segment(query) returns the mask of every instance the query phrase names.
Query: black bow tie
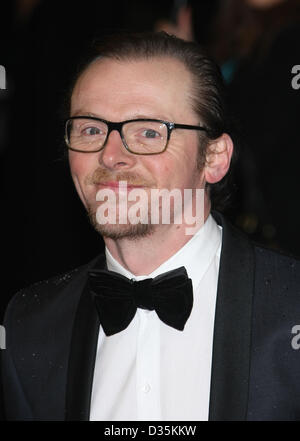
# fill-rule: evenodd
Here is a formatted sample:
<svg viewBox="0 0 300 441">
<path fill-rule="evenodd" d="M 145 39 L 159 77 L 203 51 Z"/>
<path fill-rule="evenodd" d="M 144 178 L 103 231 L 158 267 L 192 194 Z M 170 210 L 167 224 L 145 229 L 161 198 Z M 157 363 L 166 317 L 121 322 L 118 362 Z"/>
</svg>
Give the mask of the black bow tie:
<svg viewBox="0 0 300 441">
<path fill-rule="evenodd" d="M 183 330 L 186 322 L 191 312 L 193 304 L 193 299 L 192 282 L 188 277 L 184 266 L 177 269 L 167 272 L 156 277 L 147 279 L 140 281 L 136 281 L 114 272 L 106 270 L 93 270 L 89 272 L 89 287 L 92 294 L 98 311 L 100 322 L 106 335 L 109 336 L 124 330 L 130 323 L 135 315 L 137 308 L 155 310 L 159 318 L 166 324 L 179 330 Z"/>
</svg>

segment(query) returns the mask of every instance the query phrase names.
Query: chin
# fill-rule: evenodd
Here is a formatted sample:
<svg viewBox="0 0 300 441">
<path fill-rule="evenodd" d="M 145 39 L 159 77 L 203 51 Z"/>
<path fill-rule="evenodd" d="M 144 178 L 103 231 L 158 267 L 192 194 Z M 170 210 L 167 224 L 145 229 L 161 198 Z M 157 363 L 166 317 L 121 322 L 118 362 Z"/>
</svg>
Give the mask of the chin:
<svg viewBox="0 0 300 441">
<path fill-rule="evenodd" d="M 88 210 L 88 213 L 90 221 L 95 230 L 104 238 L 109 238 L 114 240 L 123 239 L 128 238 L 126 239 L 134 240 L 152 235 L 155 230 L 156 225 L 154 225 L 148 222 L 144 223 L 130 224 L 132 223 L 122 224 L 117 223 L 115 224 L 108 224 L 110 223 L 103 224 L 99 223 L 96 218 L 96 213 Z"/>
</svg>

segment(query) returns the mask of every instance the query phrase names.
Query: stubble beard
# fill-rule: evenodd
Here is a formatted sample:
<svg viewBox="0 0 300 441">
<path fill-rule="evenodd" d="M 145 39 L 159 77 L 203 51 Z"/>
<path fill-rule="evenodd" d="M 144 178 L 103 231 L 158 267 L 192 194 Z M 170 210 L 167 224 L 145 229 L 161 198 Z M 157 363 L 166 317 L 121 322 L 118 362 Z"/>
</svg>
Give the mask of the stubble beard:
<svg viewBox="0 0 300 441">
<path fill-rule="evenodd" d="M 149 216 L 145 223 L 140 222 L 136 224 L 130 223 L 128 219 L 126 224 L 116 222 L 115 224 L 98 222 L 96 215 L 97 210 L 93 204 L 87 204 L 87 212 L 90 222 L 96 231 L 104 238 L 110 238 L 114 240 L 122 239 L 126 238 L 130 240 L 137 240 L 140 238 L 144 238 L 153 234 L 156 229 L 157 225 L 151 224 Z M 147 188 L 151 188 L 154 184 L 146 181 L 141 177 L 132 173 L 126 172 L 119 173 L 113 177 L 114 180 L 125 181 L 129 184 L 145 186 Z M 86 184 L 91 185 L 96 185 L 112 179 L 111 173 L 108 171 L 99 167 L 92 175 L 86 178 Z"/>
<path fill-rule="evenodd" d="M 148 220 L 144 223 L 140 222 L 136 224 L 131 224 L 128 219 L 126 224 L 114 223 L 116 224 L 104 223 L 98 223 L 96 216 L 96 209 L 91 205 L 87 205 L 87 212 L 90 222 L 96 231 L 104 238 L 109 238 L 115 240 L 125 239 L 125 238 L 133 241 L 151 236 L 156 232 L 160 224 L 155 224 L 151 223 L 151 218 L 150 211 L 148 211 Z M 92 177 L 88 177 L 87 183 L 99 183 L 107 177 L 109 177 L 109 173 L 101 169 L 97 169 Z M 118 175 L 118 180 L 128 181 L 131 183 L 136 184 L 135 178 L 129 173 L 123 173 Z M 203 159 L 203 154 L 198 156 L 197 161 L 196 171 L 201 172 L 204 166 Z M 172 212 L 170 217 L 174 216 L 174 212 Z"/>
<path fill-rule="evenodd" d="M 132 224 L 128 222 L 125 224 L 118 224 L 120 223 L 112 224 L 107 223 L 105 224 L 99 223 L 96 218 L 96 211 L 90 207 L 88 207 L 87 211 L 89 219 L 92 225 L 97 232 L 104 238 L 109 238 L 115 240 L 125 239 L 134 240 L 132 241 L 151 236 L 155 231 L 157 225 L 154 225 L 149 222 L 143 223 Z"/>
</svg>

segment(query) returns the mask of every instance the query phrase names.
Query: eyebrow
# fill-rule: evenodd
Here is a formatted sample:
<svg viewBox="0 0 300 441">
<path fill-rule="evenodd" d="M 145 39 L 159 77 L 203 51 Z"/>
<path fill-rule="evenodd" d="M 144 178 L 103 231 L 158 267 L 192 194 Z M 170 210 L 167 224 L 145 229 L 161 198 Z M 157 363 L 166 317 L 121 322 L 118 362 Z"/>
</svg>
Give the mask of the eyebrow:
<svg viewBox="0 0 300 441">
<path fill-rule="evenodd" d="M 86 112 L 81 110 L 79 110 L 75 112 L 70 116 L 88 116 L 102 118 L 98 115 L 94 114 L 90 112 Z"/>
<path fill-rule="evenodd" d="M 126 120 L 137 119 L 154 119 L 166 121 L 173 121 L 173 118 L 168 118 L 161 116 L 163 115 L 156 116 L 158 115 L 152 116 L 138 113 L 134 113 L 130 115 L 129 116 Z M 90 112 L 87 112 L 80 110 L 75 112 L 70 116 L 85 116 L 97 118 L 109 121 L 101 115 Z"/>
</svg>

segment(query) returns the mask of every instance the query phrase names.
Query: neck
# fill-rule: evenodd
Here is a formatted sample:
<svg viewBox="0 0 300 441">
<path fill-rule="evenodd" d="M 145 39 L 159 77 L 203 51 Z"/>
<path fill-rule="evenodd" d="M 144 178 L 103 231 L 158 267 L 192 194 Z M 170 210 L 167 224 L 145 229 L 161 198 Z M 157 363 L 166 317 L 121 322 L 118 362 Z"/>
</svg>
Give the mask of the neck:
<svg viewBox="0 0 300 441">
<path fill-rule="evenodd" d="M 134 239 L 122 238 L 124 239 L 115 240 L 108 238 L 104 238 L 105 244 L 112 256 L 126 269 L 136 276 L 143 275 L 148 275 L 183 247 L 194 235 L 186 235 L 186 229 L 192 226 L 184 224 L 178 225 L 174 224 L 170 225 L 160 225 L 153 233 L 148 236 Z M 210 205 L 207 201 L 204 208 L 204 223 L 208 217 L 210 212 Z M 198 229 L 202 226 L 201 224 Z"/>
</svg>

